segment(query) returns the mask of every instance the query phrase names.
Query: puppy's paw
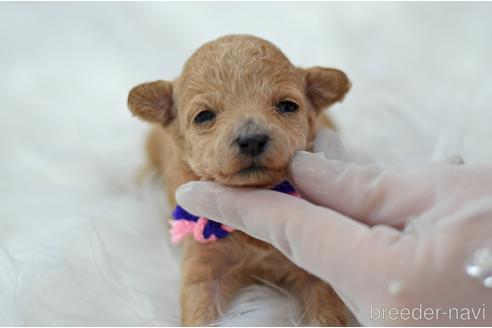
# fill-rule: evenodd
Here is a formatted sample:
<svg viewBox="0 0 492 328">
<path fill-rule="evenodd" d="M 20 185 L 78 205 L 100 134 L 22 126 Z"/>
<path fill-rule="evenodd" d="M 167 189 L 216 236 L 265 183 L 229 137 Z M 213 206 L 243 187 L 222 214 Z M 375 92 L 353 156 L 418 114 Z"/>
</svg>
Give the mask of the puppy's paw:
<svg viewBox="0 0 492 328">
<path fill-rule="evenodd" d="M 305 284 L 301 294 L 301 299 L 304 309 L 304 313 L 303 318 L 305 323 L 311 326 L 346 326 L 348 321 L 347 312 L 345 305 L 331 287 L 327 284 L 313 277 L 310 283 Z"/>
<path fill-rule="evenodd" d="M 308 326 L 319 326 L 323 327 L 330 326 L 347 326 L 347 318 L 345 312 L 346 311 L 335 309 L 329 304 L 327 308 L 323 308 L 322 303 L 321 305 L 311 309 L 306 309 L 304 320 Z"/>
<path fill-rule="evenodd" d="M 204 326 L 208 325 L 217 319 L 219 315 L 218 307 L 214 300 L 210 291 L 212 291 L 214 287 L 208 282 L 201 282 L 186 286 L 182 289 L 181 310 L 181 322 L 182 326 Z"/>
</svg>

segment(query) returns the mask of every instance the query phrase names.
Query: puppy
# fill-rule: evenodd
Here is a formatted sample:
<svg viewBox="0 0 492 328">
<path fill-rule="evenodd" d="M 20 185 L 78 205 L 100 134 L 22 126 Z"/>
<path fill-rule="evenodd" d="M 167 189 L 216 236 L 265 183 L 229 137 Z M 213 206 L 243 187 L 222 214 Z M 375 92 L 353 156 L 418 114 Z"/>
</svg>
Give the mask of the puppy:
<svg viewBox="0 0 492 328">
<path fill-rule="evenodd" d="M 172 206 L 177 205 L 173 194 L 180 185 L 193 180 L 210 180 L 231 186 L 270 187 L 285 180 L 289 161 L 296 151 L 311 149 L 316 131 L 320 125 L 331 126 L 327 118 L 321 114 L 322 110 L 343 99 L 351 84 L 344 73 L 336 69 L 317 67 L 306 69 L 293 66 L 284 54 L 268 41 L 248 35 L 229 35 L 203 45 L 187 61 L 180 76 L 173 81 L 156 81 L 139 85 L 130 91 L 128 104 L 132 114 L 155 125 L 146 143 L 150 164 L 162 172 L 169 201 Z M 270 245 L 235 230 L 229 236 L 204 245 L 188 236 L 183 243 L 181 302 L 181 324 L 188 326 L 206 325 L 216 320 L 236 292 L 247 285 L 262 281 L 267 281 L 284 286 L 297 295 L 304 309 L 304 318 L 308 324 L 327 326 L 346 324 L 344 305 L 330 286 L 295 265 Z"/>
</svg>

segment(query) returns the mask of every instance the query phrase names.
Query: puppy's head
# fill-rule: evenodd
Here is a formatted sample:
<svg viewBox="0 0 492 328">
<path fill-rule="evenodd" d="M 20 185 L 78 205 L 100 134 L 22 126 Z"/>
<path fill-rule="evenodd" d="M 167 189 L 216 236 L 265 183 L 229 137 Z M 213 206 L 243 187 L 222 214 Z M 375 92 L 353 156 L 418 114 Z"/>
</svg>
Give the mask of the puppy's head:
<svg viewBox="0 0 492 328">
<path fill-rule="evenodd" d="M 198 177 L 229 185 L 244 186 L 270 186 L 285 178 L 287 165 L 296 150 L 306 149 L 313 138 L 315 120 L 321 110 L 342 99 L 350 87 L 350 83 L 344 73 L 335 69 L 318 67 L 303 69 L 294 67 L 279 49 L 267 41 L 252 36 L 235 35 L 220 38 L 201 47 L 186 62 L 181 76 L 173 82 L 157 81 L 139 85 L 130 92 L 128 102 L 131 111 L 144 120 L 162 125 L 173 133 L 183 159 Z"/>
</svg>

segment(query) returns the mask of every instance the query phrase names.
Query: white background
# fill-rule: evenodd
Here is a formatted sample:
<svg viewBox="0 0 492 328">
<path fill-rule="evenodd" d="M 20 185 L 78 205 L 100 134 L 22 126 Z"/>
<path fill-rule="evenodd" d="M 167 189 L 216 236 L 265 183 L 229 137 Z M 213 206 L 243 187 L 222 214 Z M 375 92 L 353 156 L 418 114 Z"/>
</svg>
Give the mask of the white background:
<svg viewBox="0 0 492 328">
<path fill-rule="evenodd" d="M 136 171 L 144 162 L 143 143 L 148 127 L 130 116 L 126 108 L 127 93 L 135 84 L 156 79 L 171 79 L 177 76 L 185 59 L 203 43 L 229 33 L 247 33 L 266 38 L 281 48 L 294 64 L 302 66 L 332 66 L 344 70 L 353 82 L 353 88 L 344 102 L 331 109 L 345 142 L 358 156 L 384 165 L 443 159 L 455 153 L 461 154 L 468 163 L 488 163 L 492 162 L 492 107 L 492 5 L 488 3 L 278 3 L 198 3 L 100 3 L 0 4 L 0 325 L 130 325 L 177 324 L 179 318 L 178 295 L 179 273 L 177 256 L 167 243 L 166 204 L 158 181 L 150 179 L 141 185 L 135 182 Z M 228 318 L 228 323 L 291 324 L 299 321 L 296 304 L 281 292 L 266 288 L 253 288 L 241 296 L 231 313 L 252 310 L 244 315 Z"/>
</svg>

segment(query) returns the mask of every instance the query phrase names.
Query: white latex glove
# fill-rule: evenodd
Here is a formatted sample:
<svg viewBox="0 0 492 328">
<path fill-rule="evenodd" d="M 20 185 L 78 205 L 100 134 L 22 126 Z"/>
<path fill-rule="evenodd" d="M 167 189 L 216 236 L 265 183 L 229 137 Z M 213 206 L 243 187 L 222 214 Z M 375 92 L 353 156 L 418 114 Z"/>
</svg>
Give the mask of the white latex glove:
<svg viewBox="0 0 492 328">
<path fill-rule="evenodd" d="M 183 185 L 176 193 L 178 203 L 193 214 L 209 217 L 238 229 L 275 246 L 296 264 L 331 284 L 363 325 L 391 324 L 430 325 L 440 324 L 457 325 L 492 325 L 492 166 L 430 164 L 418 167 L 392 167 L 360 166 L 335 160 L 328 160 L 321 154 L 298 152 L 290 164 L 291 180 L 304 199 L 268 190 L 230 188 L 211 182 L 193 182 Z"/>
</svg>

